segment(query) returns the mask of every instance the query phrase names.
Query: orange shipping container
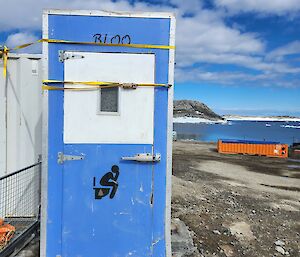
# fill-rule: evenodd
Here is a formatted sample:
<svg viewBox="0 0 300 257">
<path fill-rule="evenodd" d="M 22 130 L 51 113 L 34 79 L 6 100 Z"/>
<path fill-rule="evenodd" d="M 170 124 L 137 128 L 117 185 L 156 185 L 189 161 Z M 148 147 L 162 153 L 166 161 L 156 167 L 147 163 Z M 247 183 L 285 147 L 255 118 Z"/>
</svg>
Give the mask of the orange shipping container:
<svg viewBox="0 0 300 257">
<path fill-rule="evenodd" d="M 241 154 L 256 155 L 272 157 L 287 158 L 288 156 L 288 145 L 286 144 L 281 144 L 278 142 L 259 141 L 239 140 L 225 140 L 221 139 L 219 140 L 218 141 L 218 151 L 219 153 L 230 154 Z"/>
</svg>

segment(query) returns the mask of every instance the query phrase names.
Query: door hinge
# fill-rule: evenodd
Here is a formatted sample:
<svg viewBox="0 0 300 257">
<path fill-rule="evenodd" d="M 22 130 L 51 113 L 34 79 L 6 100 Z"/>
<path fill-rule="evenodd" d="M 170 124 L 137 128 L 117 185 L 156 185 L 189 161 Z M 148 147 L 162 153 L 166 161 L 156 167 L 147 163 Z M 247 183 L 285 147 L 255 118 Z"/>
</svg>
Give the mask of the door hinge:
<svg viewBox="0 0 300 257">
<path fill-rule="evenodd" d="M 80 156 L 72 155 L 66 155 L 62 152 L 58 152 L 58 157 L 57 161 L 59 164 L 63 164 L 66 161 L 81 160 L 83 160 L 84 159 L 84 155 L 78 155 Z"/>
<path fill-rule="evenodd" d="M 72 53 L 66 53 L 65 51 L 61 50 L 57 52 L 59 53 L 58 54 L 59 62 L 64 62 L 65 60 L 72 59 L 82 59 L 85 57 L 82 55 L 80 55 Z"/>
<path fill-rule="evenodd" d="M 146 162 L 159 162 L 161 159 L 161 155 L 159 153 L 154 155 L 150 153 L 140 153 L 133 156 L 124 157 L 120 158 L 124 161 L 129 161 Z"/>
</svg>

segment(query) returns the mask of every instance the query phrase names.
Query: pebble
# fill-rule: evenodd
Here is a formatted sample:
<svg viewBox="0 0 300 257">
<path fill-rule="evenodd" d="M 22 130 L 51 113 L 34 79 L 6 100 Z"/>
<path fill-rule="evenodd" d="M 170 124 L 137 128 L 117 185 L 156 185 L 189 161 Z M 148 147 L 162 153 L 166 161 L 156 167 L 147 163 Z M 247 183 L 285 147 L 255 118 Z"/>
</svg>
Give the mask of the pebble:
<svg viewBox="0 0 300 257">
<path fill-rule="evenodd" d="M 273 243 L 277 246 L 283 246 L 286 244 L 281 240 L 277 240 Z"/>
<path fill-rule="evenodd" d="M 275 250 L 283 255 L 285 254 L 285 252 L 284 248 L 281 247 L 281 246 L 277 246 L 276 245 Z"/>
<path fill-rule="evenodd" d="M 221 232 L 217 230 L 213 230 L 213 233 L 216 234 L 221 235 Z"/>
</svg>

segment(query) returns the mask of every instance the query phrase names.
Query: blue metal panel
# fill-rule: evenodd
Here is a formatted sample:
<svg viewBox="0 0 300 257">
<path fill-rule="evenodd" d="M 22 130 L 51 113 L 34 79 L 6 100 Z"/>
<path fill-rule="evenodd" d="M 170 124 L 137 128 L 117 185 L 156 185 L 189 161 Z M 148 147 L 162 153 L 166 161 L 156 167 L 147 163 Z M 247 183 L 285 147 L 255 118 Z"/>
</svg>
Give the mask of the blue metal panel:
<svg viewBox="0 0 300 257">
<path fill-rule="evenodd" d="M 152 241 L 153 247 L 153 256 L 165 256 L 165 233 L 164 229 L 165 215 L 165 205 L 166 201 L 165 197 L 166 193 L 166 176 L 165 172 L 167 163 L 166 162 L 166 158 L 162 158 L 162 159 L 158 166 L 155 170 L 154 179 L 154 200 L 153 213 L 155 221 L 153 227 L 153 237 Z M 155 102 L 154 125 L 155 123 L 154 132 L 154 148 L 155 152 L 159 152 L 163 156 L 167 156 L 167 144 L 166 140 L 167 136 L 167 129 L 168 91 L 166 88 L 162 89 L 155 89 Z M 165 63 L 166 67 L 169 64 Z"/>
<path fill-rule="evenodd" d="M 151 152 L 153 146 L 149 145 L 88 145 L 65 145 L 65 154 L 77 155 L 81 153 L 85 153 L 85 159 L 81 161 L 66 162 L 64 166 L 63 179 L 63 218 L 62 256 L 150 256 L 151 252 L 152 230 L 152 206 L 151 202 L 152 184 L 152 171 L 153 167 L 152 163 L 140 163 L 124 161 L 120 161 L 120 156 L 134 155 L 138 152 Z M 100 200 L 95 200 L 93 186 L 95 177 L 95 187 L 101 187 L 99 181 L 105 173 L 110 172 L 113 164 L 119 167 L 118 187 L 117 192 L 114 198 L 104 197 Z"/>
<path fill-rule="evenodd" d="M 154 151 L 162 155 L 162 161 L 154 165 L 126 163 L 120 162 L 120 156 L 133 154 L 146 151 L 151 152 L 152 145 L 63 145 L 63 92 L 57 91 L 49 91 L 49 108 L 48 190 L 47 251 L 47 256 L 84 256 L 93 257 L 126 256 L 131 248 L 132 256 L 165 256 L 165 237 L 166 167 L 167 125 L 168 97 L 167 88 L 155 88 L 154 135 Z M 76 41 L 94 41 L 93 35 L 97 33 L 106 34 L 109 39 L 117 35 L 130 35 L 132 44 L 154 44 L 169 45 L 170 19 L 146 18 L 127 18 L 83 16 L 48 15 L 49 29 L 49 38 Z M 58 61 L 58 50 L 65 50 L 99 52 L 155 53 L 156 59 L 155 83 L 168 83 L 169 52 L 165 50 L 153 49 L 139 49 L 119 47 L 108 47 L 61 44 L 49 44 L 49 79 L 64 80 L 64 65 Z M 101 208 L 94 206 L 93 213 L 87 211 L 92 209 L 93 197 L 91 188 L 92 178 L 110 169 L 112 164 L 118 164 L 121 170 L 119 180 L 120 186 L 112 203 L 109 199 L 101 199 Z M 150 173 L 153 184 L 153 206 L 149 209 L 150 204 L 140 210 L 140 215 L 127 206 L 130 195 L 135 193 L 136 188 L 127 189 L 130 178 L 148 181 Z M 57 164 L 57 154 L 60 150 L 66 154 L 85 153 L 86 157 L 84 161 L 69 162 L 64 165 Z M 126 216 L 119 215 L 114 219 L 116 227 L 112 227 L 109 222 L 99 231 L 99 225 L 103 226 L 103 220 L 112 219 L 107 215 L 124 209 L 128 208 L 134 221 L 130 223 Z M 152 224 L 151 228 L 147 227 L 148 223 L 144 222 L 143 232 L 139 235 L 142 221 L 147 219 L 151 210 Z M 146 183 L 142 198 L 149 198 L 149 184 Z M 134 230 L 138 239 L 134 243 L 130 233 L 130 229 Z M 100 240 L 108 236 L 111 237 L 104 242 Z M 106 209 L 110 211 L 106 213 L 102 211 Z M 98 160 L 90 163 L 91 159 Z M 140 170 L 144 175 L 140 177 Z M 126 185 L 123 189 L 121 185 Z M 69 191 L 72 187 L 74 191 Z M 67 230 L 72 227 L 72 231 Z"/>
</svg>

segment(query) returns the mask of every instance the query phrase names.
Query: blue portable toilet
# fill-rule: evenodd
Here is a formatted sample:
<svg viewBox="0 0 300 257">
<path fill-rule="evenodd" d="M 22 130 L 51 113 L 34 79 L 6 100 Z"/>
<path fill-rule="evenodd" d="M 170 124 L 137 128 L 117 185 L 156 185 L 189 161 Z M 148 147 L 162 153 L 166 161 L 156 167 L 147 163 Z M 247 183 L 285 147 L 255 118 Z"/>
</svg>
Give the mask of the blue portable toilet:
<svg viewBox="0 0 300 257">
<path fill-rule="evenodd" d="M 170 233 L 171 199 L 172 131 L 175 19 L 172 13 L 129 13 L 94 11 L 71 11 L 49 10 L 43 14 L 43 50 L 45 82 L 44 89 L 44 152 L 42 189 L 41 256 L 54 257 L 79 257 L 171 256 Z"/>
</svg>

